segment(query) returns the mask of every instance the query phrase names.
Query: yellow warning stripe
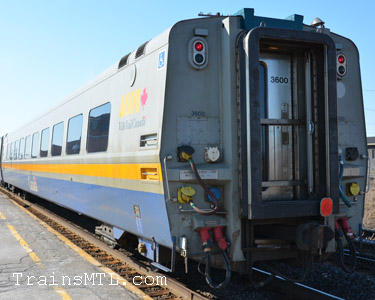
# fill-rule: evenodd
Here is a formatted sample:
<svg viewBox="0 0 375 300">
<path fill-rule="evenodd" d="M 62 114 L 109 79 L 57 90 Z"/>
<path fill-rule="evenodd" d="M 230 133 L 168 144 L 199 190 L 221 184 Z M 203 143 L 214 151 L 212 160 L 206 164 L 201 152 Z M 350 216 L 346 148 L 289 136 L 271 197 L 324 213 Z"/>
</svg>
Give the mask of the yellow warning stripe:
<svg viewBox="0 0 375 300">
<path fill-rule="evenodd" d="M 59 294 L 61 296 L 62 300 L 72 300 L 72 299 L 64 288 L 57 286 L 55 286 L 54 289 L 58 295 Z"/>
<path fill-rule="evenodd" d="M 23 248 L 24 248 L 31 258 L 32 260 L 38 264 L 40 263 L 40 259 L 36 254 L 29 246 L 26 242 L 18 233 L 12 225 L 8 224 L 7 226 L 13 235 L 19 242 Z"/>
<path fill-rule="evenodd" d="M 6 220 L 6 218 L 0 211 L 0 219 L 5 220 Z"/>
<path fill-rule="evenodd" d="M 103 272 L 104 272 L 119 283 L 122 286 L 130 291 L 135 294 L 142 299 L 147 300 L 152 300 L 152 298 L 148 296 L 130 282 L 110 269 L 104 266 L 98 261 L 82 249 L 75 245 L 75 244 L 45 223 L 45 222 L 38 220 L 40 224 L 44 226 L 47 230 L 55 235 L 64 243 L 86 260 L 97 267 Z"/>
<path fill-rule="evenodd" d="M 13 235 L 19 242 L 29 255 L 32 260 L 42 269 L 45 269 L 45 267 L 41 262 L 40 258 L 37 255 L 30 247 L 27 243 L 19 234 L 13 226 L 9 224 L 7 224 L 7 226 Z M 56 293 L 60 295 L 62 300 L 72 300 L 72 299 L 65 289 L 57 286 L 58 287 L 54 287 Z M 1 218 L 2 219 L 6 219 L 4 215 L 0 212 Z"/>
<path fill-rule="evenodd" d="M 145 293 L 130 282 L 121 276 L 110 269 L 104 266 L 98 261 L 90 255 L 76 245 L 64 236 L 55 230 L 45 222 L 39 219 L 30 212 L 10 198 L 8 198 L 12 203 L 21 209 L 31 217 L 45 227 L 48 231 L 52 233 L 56 236 L 65 244 L 86 260 L 107 274 L 113 279 L 118 281 L 119 284 L 137 296 L 141 299 L 146 300 L 154 300 L 149 296 L 145 294 Z M 63 299 L 64 300 L 71 300 L 69 298 Z"/>
<path fill-rule="evenodd" d="M 144 179 L 145 170 L 154 169 L 159 176 L 156 177 L 158 181 L 162 181 L 161 171 L 161 167 L 160 163 L 134 164 L 22 164 L 14 163 L 12 164 L 3 164 L 3 169 L 9 169 L 27 171 L 32 171 L 46 173 L 51 173 L 75 175 L 102 177 L 138 180 Z"/>
</svg>

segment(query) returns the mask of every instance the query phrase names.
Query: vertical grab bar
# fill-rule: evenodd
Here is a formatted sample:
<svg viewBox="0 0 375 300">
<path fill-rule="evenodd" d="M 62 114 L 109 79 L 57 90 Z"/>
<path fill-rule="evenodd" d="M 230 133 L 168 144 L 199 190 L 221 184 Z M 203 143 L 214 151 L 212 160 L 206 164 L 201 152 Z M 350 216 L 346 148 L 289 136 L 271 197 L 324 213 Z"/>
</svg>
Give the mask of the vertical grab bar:
<svg viewBox="0 0 375 300">
<path fill-rule="evenodd" d="M 167 160 L 172 160 L 173 158 L 173 156 L 171 155 L 166 155 L 168 156 L 164 157 L 164 169 L 165 177 L 167 192 L 167 200 L 172 200 L 170 195 L 170 191 L 168 178 L 167 169 Z"/>
<path fill-rule="evenodd" d="M 314 125 L 312 119 L 311 87 L 311 58 L 309 53 L 306 58 L 305 75 L 305 87 L 306 109 L 306 122 L 307 144 L 307 165 L 308 189 L 309 193 L 313 193 L 313 155 L 312 150 L 313 144 L 312 137 L 313 139 Z"/>
<path fill-rule="evenodd" d="M 363 159 L 367 159 L 367 162 L 366 167 L 368 171 L 367 173 L 367 177 L 366 184 L 367 184 L 364 194 L 365 192 L 365 194 L 369 192 L 370 188 L 370 184 L 371 168 L 371 161 L 370 157 L 365 155 L 361 155 L 362 160 Z"/>
</svg>

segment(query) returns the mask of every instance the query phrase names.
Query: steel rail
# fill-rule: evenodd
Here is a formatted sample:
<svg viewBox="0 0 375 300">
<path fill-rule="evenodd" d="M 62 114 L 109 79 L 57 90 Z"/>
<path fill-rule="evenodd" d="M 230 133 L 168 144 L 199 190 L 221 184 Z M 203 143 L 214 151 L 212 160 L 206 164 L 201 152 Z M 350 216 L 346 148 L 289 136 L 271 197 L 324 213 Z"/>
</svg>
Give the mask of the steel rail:
<svg viewBox="0 0 375 300">
<path fill-rule="evenodd" d="M 274 279 L 270 281 L 269 286 L 274 290 L 281 292 L 280 299 L 292 299 L 315 300 L 345 300 L 345 299 L 325 292 L 308 286 L 300 283 L 296 283 L 288 281 L 277 275 L 276 275 Z M 253 275 L 263 278 L 273 275 L 266 271 L 253 267 L 253 271 L 258 272 Z"/>
</svg>

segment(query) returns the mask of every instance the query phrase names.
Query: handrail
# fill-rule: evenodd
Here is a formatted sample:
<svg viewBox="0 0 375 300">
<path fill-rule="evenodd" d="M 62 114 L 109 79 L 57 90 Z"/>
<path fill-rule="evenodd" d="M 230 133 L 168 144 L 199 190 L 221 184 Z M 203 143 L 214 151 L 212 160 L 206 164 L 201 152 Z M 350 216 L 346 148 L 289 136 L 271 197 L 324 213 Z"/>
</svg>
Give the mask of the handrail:
<svg viewBox="0 0 375 300">
<path fill-rule="evenodd" d="M 172 200 L 170 195 L 170 191 L 168 178 L 167 169 L 167 160 L 172 160 L 173 158 L 173 156 L 171 155 L 167 155 L 166 157 L 165 155 L 163 162 L 164 160 L 164 167 L 165 179 L 167 191 L 167 201 L 170 200 Z"/>
<path fill-rule="evenodd" d="M 367 159 L 366 169 L 368 170 L 367 175 L 366 184 L 367 184 L 366 188 L 364 192 L 364 194 L 368 193 L 370 189 L 370 184 L 371 168 L 371 161 L 370 157 L 365 155 L 361 155 L 362 160 L 363 159 Z"/>
</svg>

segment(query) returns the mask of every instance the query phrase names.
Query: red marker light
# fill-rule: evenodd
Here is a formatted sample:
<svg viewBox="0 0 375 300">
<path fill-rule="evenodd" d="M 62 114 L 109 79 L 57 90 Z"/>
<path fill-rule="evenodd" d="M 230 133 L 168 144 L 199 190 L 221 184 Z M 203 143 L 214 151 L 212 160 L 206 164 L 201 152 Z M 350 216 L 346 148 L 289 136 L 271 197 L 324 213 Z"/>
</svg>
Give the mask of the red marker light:
<svg viewBox="0 0 375 300">
<path fill-rule="evenodd" d="M 323 217 L 329 217 L 331 214 L 333 210 L 333 202 L 331 198 L 323 198 L 320 203 L 320 212 Z"/>
<path fill-rule="evenodd" d="M 341 64 L 345 63 L 345 56 L 341 55 L 339 55 L 338 58 L 338 62 Z"/>
<path fill-rule="evenodd" d="M 204 44 L 200 42 L 196 42 L 194 46 L 197 51 L 202 51 L 204 47 L 203 45 Z"/>
</svg>

